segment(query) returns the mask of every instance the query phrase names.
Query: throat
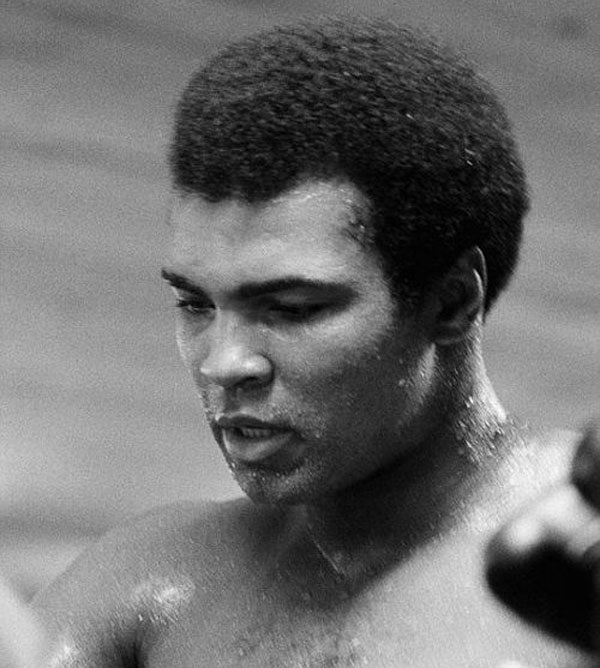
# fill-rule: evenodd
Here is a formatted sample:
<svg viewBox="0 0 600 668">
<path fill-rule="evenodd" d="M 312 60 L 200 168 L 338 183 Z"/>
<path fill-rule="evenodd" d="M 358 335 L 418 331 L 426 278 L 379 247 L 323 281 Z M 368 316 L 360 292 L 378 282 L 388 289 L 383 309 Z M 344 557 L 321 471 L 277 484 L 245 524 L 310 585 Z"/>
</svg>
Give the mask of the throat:
<svg viewBox="0 0 600 668">
<path fill-rule="evenodd" d="M 486 513 L 490 515 L 488 524 L 497 523 L 497 513 L 493 512 L 493 498 L 503 485 L 497 473 L 516 444 L 523 442 L 519 428 L 502 413 L 486 417 L 485 424 L 474 425 L 466 418 L 456 421 L 448 433 L 418 449 L 413 449 L 399 460 L 372 476 L 340 492 L 298 509 L 298 519 L 316 550 L 335 577 L 360 580 L 383 570 L 411 556 L 415 551 L 461 527 L 473 525 L 475 515 L 479 526 L 486 523 Z"/>
</svg>

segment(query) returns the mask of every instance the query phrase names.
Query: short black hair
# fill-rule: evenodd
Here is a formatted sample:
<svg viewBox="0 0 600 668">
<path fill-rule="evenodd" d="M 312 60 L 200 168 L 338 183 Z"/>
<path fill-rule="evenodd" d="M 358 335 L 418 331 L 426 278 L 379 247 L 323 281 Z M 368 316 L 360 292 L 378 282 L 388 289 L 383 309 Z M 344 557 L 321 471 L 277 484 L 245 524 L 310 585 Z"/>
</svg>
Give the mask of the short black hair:
<svg viewBox="0 0 600 668">
<path fill-rule="evenodd" d="M 276 27 L 232 43 L 214 57 L 192 77 L 179 102 L 170 157 L 174 188 L 181 193 L 194 193 L 214 202 L 236 196 L 250 202 L 268 201 L 307 178 L 345 178 L 358 187 L 370 203 L 373 242 L 383 262 L 384 270 L 395 295 L 421 294 L 431 281 L 449 269 L 461 252 L 476 245 L 482 249 L 489 267 L 486 311 L 509 280 L 516 264 L 528 198 L 523 170 L 505 112 L 494 93 L 466 59 L 423 32 L 385 20 L 353 17 L 324 19 Z"/>
</svg>

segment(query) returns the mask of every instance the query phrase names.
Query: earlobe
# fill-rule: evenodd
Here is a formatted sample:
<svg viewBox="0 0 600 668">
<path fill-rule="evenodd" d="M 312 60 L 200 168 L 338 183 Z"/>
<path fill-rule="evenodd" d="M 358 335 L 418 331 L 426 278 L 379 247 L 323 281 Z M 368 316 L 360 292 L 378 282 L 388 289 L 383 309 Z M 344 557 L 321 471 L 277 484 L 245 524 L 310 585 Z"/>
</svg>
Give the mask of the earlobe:
<svg viewBox="0 0 600 668">
<path fill-rule="evenodd" d="M 438 283 L 436 287 L 437 308 L 434 335 L 435 344 L 444 345 L 451 345 L 457 343 L 466 337 L 479 315 L 483 315 L 486 291 L 487 277 L 485 257 L 479 247 L 473 247 L 462 254 L 451 268 Z"/>
</svg>

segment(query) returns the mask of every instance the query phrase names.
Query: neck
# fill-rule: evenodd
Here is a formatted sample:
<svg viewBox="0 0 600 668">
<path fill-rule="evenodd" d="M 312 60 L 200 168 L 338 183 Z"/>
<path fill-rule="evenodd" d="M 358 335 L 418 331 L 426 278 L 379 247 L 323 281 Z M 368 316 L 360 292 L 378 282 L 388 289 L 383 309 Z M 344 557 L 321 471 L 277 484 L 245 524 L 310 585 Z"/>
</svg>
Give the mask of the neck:
<svg viewBox="0 0 600 668">
<path fill-rule="evenodd" d="M 480 354 L 470 354 L 469 364 L 460 366 L 461 373 L 451 375 L 461 381 L 447 386 L 443 398 L 438 394 L 435 398 L 436 404 L 442 406 L 433 425 L 422 432 L 406 454 L 372 476 L 350 487 L 298 509 L 304 526 L 318 550 L 338 575 L 358 576 L 384 568 L 391 562 L 410 555 L 415 548 L 469 520 L 469 515 L 478 499 L 484 502 L 483 491 L 500 484 L 495 475 L 500 463 L 521 440 L 518 431 L 508 419 L 498 400 L 488 379 Z"/>
</svg>

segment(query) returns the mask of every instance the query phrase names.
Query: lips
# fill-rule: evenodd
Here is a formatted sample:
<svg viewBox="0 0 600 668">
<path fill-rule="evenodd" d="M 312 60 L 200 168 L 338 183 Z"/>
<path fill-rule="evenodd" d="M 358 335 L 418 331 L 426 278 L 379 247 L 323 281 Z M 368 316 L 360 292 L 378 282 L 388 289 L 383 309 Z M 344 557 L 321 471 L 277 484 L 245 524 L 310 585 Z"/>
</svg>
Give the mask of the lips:
<svg viewBox="0 0 600 668">
<path fill-rule="evenodd" d="M 235 427 L 241 436 L 251 439 L 263 439 L 268 438 L 272 436 L 276 433 L 274 429 L 261 428 Z"/>
<path fill-rule="evenodd" d="M 216 421 L 217 427 L 221 430 L 223 438 L 223 444 L 227 452 L 232 459 L 249 464 L 260 462 L 273 456 L 283 450 L 294 437 L 294 432 L 290 428 L 280 425 L 261 421 L 252 416 L 221 416 Z"/>
</svg>

